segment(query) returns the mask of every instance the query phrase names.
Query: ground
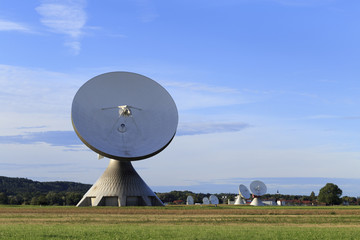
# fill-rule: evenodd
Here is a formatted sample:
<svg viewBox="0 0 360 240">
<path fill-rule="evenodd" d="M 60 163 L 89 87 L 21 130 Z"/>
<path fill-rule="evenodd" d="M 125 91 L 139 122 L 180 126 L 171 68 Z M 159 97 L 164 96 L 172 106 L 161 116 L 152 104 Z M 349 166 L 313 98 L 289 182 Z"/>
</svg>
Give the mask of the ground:
<svg viewBox="0 0 360 240">
<path fill-rule="evenodd" d="M 335 239 L 360 239 L 360 207 L 355 206 L 337 207 L 269 207 L 237 206 L 221 205 L 216 206 L 210 205 L 208 206 L 178 206 L 156 207 L 86 207 L 82 208 L 68 207 L 12 206 L 0 206 L 0 239 L 208 239 Z"/>
</svg>

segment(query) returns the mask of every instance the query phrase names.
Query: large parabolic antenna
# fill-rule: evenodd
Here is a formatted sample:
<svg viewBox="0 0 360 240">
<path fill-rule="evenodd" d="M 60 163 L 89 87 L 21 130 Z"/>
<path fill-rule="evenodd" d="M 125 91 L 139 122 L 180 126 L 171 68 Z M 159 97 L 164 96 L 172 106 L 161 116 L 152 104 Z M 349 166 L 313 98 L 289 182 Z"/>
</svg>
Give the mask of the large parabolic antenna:
<svg viewBox="0 0 360 240">
<path fill-rule="evenodd" d="M 118 206 L 141 205 L 164 205 L 162 203 L 136 172 L 132 166 L 131 161 L 146 159 L 157 154 L 167 147 L 175 135 L 178 122 L 178 115 L 175 103 L 170 95 L 161 85 L 147 77 L 138 74 L 127 72 L 110 72 L 92 78 L 79 89 L 74 98 L 71 112 L 73 127 L 79 138 L 91 149 L 100 155 L 111 159 L 108 167 L 104 173 L 79 202 L 78 206 L 90 206 L 113 205 Z"/>
<path fill-rule="evenodd" d="M 262 206 L 264 205 L 260 199 L 258 198 L 263 195 L 267 192 L 267 188 L 265 184 L 261 181 L 256 180 L 250 183 L 250 189 L 254 196 L 254 198 L 251 203 L 250 205 L 257 206 Z"/>
</svg>

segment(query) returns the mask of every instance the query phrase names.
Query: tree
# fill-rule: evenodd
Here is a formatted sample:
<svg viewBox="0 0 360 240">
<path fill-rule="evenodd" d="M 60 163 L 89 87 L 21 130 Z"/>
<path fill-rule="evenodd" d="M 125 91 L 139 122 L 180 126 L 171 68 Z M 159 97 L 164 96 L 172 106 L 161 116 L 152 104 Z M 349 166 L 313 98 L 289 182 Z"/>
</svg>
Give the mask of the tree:
<svg viewBox="0 0 360 240">
<path fill-rule="evenodd" d="M 82 194 L 75 192 L 67 192 L 65 196 L 66 200 L 65 201 L 66 205 L 75 205 L 81 200 L 82 196 Z"/>
<path fill-rule="evenodd" d="M 316 200 L 316 197 L 314 191 L 312 191 L 309 197 L 310 201 L 312 201 Z"/>
<path fill-rule="evenodd" d="M 49 205 L 63 205 L 63 201 L 62 196 L 60 193 L 55 193 L 57 192 L 50 191 L 46 196 L 46 198 L 48 202 Z"/>
<path fill-rule="evenodd" d="M 343 202 L 347 202 L 349 205 L 356 205 L 357 203 L 357 199 L 355 197 L 343 196 L 342 199 Z"/>
<path fill-rule="evenodd" d="M 5 193 L 1 192 L 0 193 L 0 204 L 8 204 L 8 197 Z"/>
<path fill-rule="evenodd" d="M 318 197 L 318 201 L 324 203 L 326 203 L 326 205 L 337 205 L 341 204 L 341 200 L 340 197 L 342 194 L 342 190 L 336 185 L 332 183 L 327 183 L 322 189 L 321 187 Z"/>
</svg>

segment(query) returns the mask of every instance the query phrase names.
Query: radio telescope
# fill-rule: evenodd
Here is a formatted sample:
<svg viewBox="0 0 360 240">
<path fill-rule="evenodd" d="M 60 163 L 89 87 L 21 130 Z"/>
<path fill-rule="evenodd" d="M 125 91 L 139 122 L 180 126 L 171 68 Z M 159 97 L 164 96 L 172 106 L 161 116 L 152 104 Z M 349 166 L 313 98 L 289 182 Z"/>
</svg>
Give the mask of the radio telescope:
<svg viewBox="0 0 360 240">
<path fill-rule="evenodd" d="M 201 200 L 203 201 L 203 205 L 209 205 L 210 203 L 210 199 L 209 201 L 208 197 L 205 197 Z"/>
<path fill-rule="evenodd" d="M 210 195 L 209 200 L 211 204 L 218 205 L 219 204 L 219 200 L 216 195 Z"/>
<path fill-rule="evenodd" d="M 246 199 L 250 198 L 250 193 L 248 189 L 245 185 L 241 184 L 239 186 L 239 195 L 238 195 L 236 200 L 234 204 L 237 205 L 242 205 L 246 204 Z"/>
<path fill-rule="evenodd" d="M 141 178 L 132 166 L 131 161 L 142 160 L 154 156 L 166 148 L 170 143 L 175 135 L 178 122 L 178 113 L 175 103 L 170 95 L 161 85 L 147 77 L 138 74 L 127 72 L 110 72 L 94 77 L 80 87 L 73 100 L 71 114 L 72 123 L 76 133 L 83 143 L 95 152 L 99 154 L 99 158 L 106 157 L 110 158 L 110 163 L 103 174 L 81 199 L 77 206 L 164 206 L 161 201 Z"/>
<path fill-rule="evenodd" d="M 264 205 L 260 199 L 258 198 L 263 195 L 267 192 L 267 188 L 265 184 L 261 181 L 256 180 L 250 183 L 250 189 L 254 196 L 254 198 L 251 203 L 250 205 L 255 206 L 262 206 Z"/>
<path fill-rule="evenodd" d="M 194 205 L 194 200 L 192 196 L 188 196 L 186 201 L 186 205 Z"/>
</svg>

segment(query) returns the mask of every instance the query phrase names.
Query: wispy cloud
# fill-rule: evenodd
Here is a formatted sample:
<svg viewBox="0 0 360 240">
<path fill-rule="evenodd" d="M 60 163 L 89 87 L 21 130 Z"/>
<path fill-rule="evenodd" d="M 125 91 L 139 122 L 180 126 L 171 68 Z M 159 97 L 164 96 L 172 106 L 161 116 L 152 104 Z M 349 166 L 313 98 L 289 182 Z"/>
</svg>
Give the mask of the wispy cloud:
<svg viewBox="0 0 360 240">
<path fill-rule="evenodd" d="M 0 19 L 0 31 L 9 31 L 26 32 L 31 32 L 30 28 L 24 24 L 23 23 L 19 23 L 11 21 L 5 20 Z"/>
<path fill-rule="evenodd" d="M 51 113 L 68 112 L 68 106 L 71 106 L 72 99 L 76 91 L 81 84 L 87 77 L 72 76 L 58 72 L 47 71 L 43 69 L 29 68 L 7 65 L 0 65 L 0 103 L 2 106 L 0 112 L 13 112 L 15 111 L 19 113 Z M 69 81 L 64 81 L 64 79 L 68 79 Z"/>
<path fill-rule="evenodd" d="M 314 116 L 309 116 L 305 118 L 308 119 L 315 119 L 313 120 L 320 119 L 339 119 L 352 120 L 356 120 L 360 119 L 360 116 L 344 116 L 328 115 L 312 115 Z"/>
<path fill-rule="evenodd" d="M 186 88 L 187 90 L 196 91 L 205 91 L 215 93 L 240 93 L 240 91 L 236 89 L 227 87 L 215 86 L 211 86 L 203 84 L 192 82 L 165 82 L 163 85 L 167 87 Z"/>
<path fill-rule="evenodd" d="M 180 123 L 178 129 L 177 134 L 178 136 L 189 135 L 211 134 L 212 133 L 234 132 L 240 131 L 245 129 L 246 128 L 250 127 L 250 125 L 245 123 L 235 123 L 237 122 L 231 123 L 202 123 L 198 122 L 200 123 Z"/>
<path fill-rule="evenodd" d="M 47 127 L 44 125 L 42 126 L 31 126 L 28 127 L 26 126 L 16 128 L 21 130 L 22 129 L 36 129 L 43 128 Z"/>
<path fill-rule="evenodd" d="M 84 10 L 86 3 L 84 0 L 78 0 L 72 1 L 70 0 L 62 2 L 53 0 L 49 1 L 44 1 L 41 5 L 36 8 L 36 10 L 41 16 L 41 23 L 49 28 L 49 30 L 55 33 L 62 34 L 66 35 L 68 38 L 64 44 L 69 47 L 73 50 L 75 54 L 79 53 L 81 48 L 80 39 L 83 34 L 83 30 L 86 23 L 87 17 L 85 10 Z"/>
<path fill-rule="evenodd" d="M 62 146 L 71 148 L 75 146 L 83 146 L 83 143 L 79 140 L 74 131 L 43 131 L 39 132 L 25 132 L 24 134 L 14 135 L 0 136 L 0 144 L 27 144 L 46 143 L 53 146 Z M 214 133 L 225 132 L 229 132 L 240 131 L 250 126 L 248 124 L 240 123 L 213 123 L 209 124 L 199 123 L 188 123 L 179 125 L 179 130 L 176 134 L 180 136 L 187 135 L 194 135 Z M 19 127 L 22 129 L 31 129 L 42 128 L 42 126 L 37 127 Z"/>
<path fill-rule="evenodd" d="M 46 143 L 50 145 L 55 146 L 73 147 L 79 145 L 83 145 L 76 135 L 74 131 L 45 131 L 43 132 L 29 132 L 21 135 L 5 136 L 0 136 L 0 144 L 27 144 Z"/>
<path fill-rule="evenodd" d="M 12 170 L 31 169 L 35 169 L 44 168 L 48 170 L 50 167 L 50 169 L 56 167 L 64 167 L 68 166 L 68 163 L 63 163 L 61 164 L 57 163 L 49 164 L 38 164 L 20 163 L 22 164 L 16 163 L 0 163 L 0 168 L 3 169 Z"/>
<path fill-rule="evenodd" d="M 238 89 L 220 86 L 215 86 L 192 82 L 162 82 L 161 84 L 168 89 L 171 95 L 172 95 L 180 110 L 185 110 L 205 108 L 209 108 L 227 106 L 248 103 L 252 101 L 254 97 L 244 93 L 238 90 Z"/>
</svg>

